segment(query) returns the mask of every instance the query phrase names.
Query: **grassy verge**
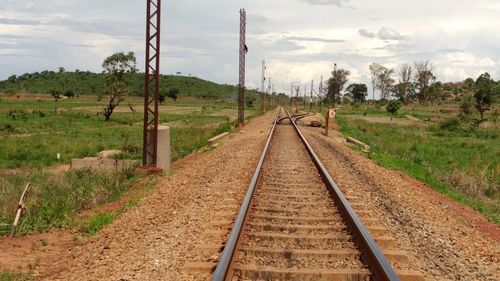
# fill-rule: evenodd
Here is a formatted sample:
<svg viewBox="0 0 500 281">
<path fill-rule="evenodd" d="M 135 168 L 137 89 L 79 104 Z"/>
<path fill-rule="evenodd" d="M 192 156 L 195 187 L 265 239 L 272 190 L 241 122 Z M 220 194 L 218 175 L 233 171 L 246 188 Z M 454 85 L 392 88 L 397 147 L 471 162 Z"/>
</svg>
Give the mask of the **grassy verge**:
<svg viewBox="0 0 500 281">
<path fill-rule="evenodd" d="M 360 120 L 349 120 L 339 115 L 337 121 L 345 135 L 353 136 L 370 145 L 373 151 L 368 156 L 382 166 L 403 171 L 427 184 L 437 191 L 456 201 L 467 205 L 483 213 L 487 218 L 496 223 L 500 223 L 500 185 L 499 174 L 500 146 L 498 142 L 498 129 L 486 130 L 470 128 L 453 128 L 434 126 L 400 126 L 388 124 L 375 124 Z"/>
<path fill-rule="evenodd" d="M 13 219 L 13 211 L 16 207 L 18 197 L 25 182 L 30 181 L 32 188 L 26 201 L 27 207 L 27 212 L 18 227 L 18 233 L 22 234 L 40 232 L 44 232 L 54 228 L 68 228 L 73 227 L 75 214 L 83 210 L 87 210 L 120 197 L 133 180 L 132 170 L 126 170 L 113 174 L 109 174 L 91 170 L 73 170 L 60 175 L 55 175 L 32 170 L 5 177 L 3 195 L 0 199 L 0 221 L 11 223 Z"/>
<path fill-rule="evenodd" d="M 14 211 L 22 189 L 26 182 L 31 182 L 32 186 L 27 201 L 27 211 L 18 229 L 19 234 L 42 232 L 55 228 L 68 228 L 79 229 L 91 236 L 121 213 L 124 209 L 95 214 L 88 218 L 76 218 L 79 213 L 119 199 L 135 181 L 129 171 L 111 175 L 88 170 L 76 171 L 55 175 L 51 172 L 52 166 L 67 163 L 73 158 L 93 156 L 99 151 L 107 149 L 118 149 L 125 152 L 116 157 L 122 159 L 140 159 L 142 151 L 142 113 L 131 112 L 127 105 L 117 109 L 110 122 L 105 122 L 103 117 L 95 114 L 105 106 L 94 99 L 71 99 L 58 101 L 21 99 L 19 100 L 1 100 L 0 112 L 0 225 L 12 223 Z M 205 146 L 211 137 L 231 130 L 237 112 L 233 104 L 194 99 L 176 103 L 168 103 L 177 106 L 161 112 L 160 123 L 170 125 L 172 161 L 180 159 Z M 258 113 L 254 110 L 246 110 L 247 119 Z M 137 108 L 136 102 L 141 101 L 132 99 L 132 104 Z"/>
<path fill-rule="evenodd" d="M 1 270 L 0 268 L 0 281 L 29 281 L 34 280 L 32 274 L 20 273 L 13 273 L 5 270 Z"/>
</svg>

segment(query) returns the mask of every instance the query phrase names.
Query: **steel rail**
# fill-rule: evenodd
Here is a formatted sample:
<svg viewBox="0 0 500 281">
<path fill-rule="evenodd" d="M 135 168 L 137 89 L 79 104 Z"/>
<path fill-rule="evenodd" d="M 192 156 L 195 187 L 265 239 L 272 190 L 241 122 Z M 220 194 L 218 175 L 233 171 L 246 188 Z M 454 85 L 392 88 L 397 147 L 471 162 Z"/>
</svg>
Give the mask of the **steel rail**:
<svg viewBox="0 0 500 281">
<path fill-rule="evenodd" d="M 237 247 L 244 224 L 257 183 L 262 169 L 263 163 L 272 139 L 277 123 L 280 118 L 279 113 L 273 124 L 273 126 L 270 132 L 265 146 L 261 154 L 260 159 L 256 168 L 239 212 L 234 223 L 229 237 L 213 274 L 212 281 L 221 281 L 225 280 L 231 265 L 233 257 Z"/>
<path fill-rule="evenodd" d="M 363 256 L 362 258 L 369 267 L 370 270 L 373 275 L 373 280 L 395 281 L 400 280 L 392 267 L 385 257 L 375 241 L 369 232 L 359 218 L 340 189 L 331 177 L 326 169 L 296 124 L 295 120 L 285 108 L 285 112 L 289 116 L 291 121 L 307 150 L 329 190 L 332 197 L 340 211 L 341 215 L 347 223 L 348 229 L 357 241 Z"/>
</svg>

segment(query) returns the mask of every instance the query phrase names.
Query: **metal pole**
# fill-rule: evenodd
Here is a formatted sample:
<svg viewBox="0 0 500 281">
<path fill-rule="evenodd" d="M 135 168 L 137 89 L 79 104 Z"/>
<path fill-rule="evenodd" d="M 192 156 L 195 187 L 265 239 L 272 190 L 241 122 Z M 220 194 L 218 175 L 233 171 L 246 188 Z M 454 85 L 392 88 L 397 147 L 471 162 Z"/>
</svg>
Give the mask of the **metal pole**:
<svg viewBox="0 0 500 281">
<path fill-rule="evenodd" d="M 143 144 L 143 166 L 156 167 L 157 155 L 157 140 L 159 116 L 158 110 L 159 104 L 159 88 L 160 78 L 159 74 L 160 68 L 160 36 L 161 14 L 161 0 L 147 0 L 146 44 L 145 77 L 144 109 Z"/>
<path fill-rule="evenodd" d="M 269 104 L 267 103 L 268 99 L 272 92 L 271 87 L 271 83 L 272 79 L 273 78 L 269 77 L 268 84 L 267 96 L 265 96 L 266 103 L 265 107 L 265 111 L 267 111 L 269 107 Z"/>
<path fill-rule="evenodd" d="M 262 60 L 262 71 L 261 88 L 261 112 L 265 112 L 264 104 L 264 100 L 265 94 L 264 96 L 265 90 L 265 75 L 266 69 L 265 60 Z"/>
<path fill-rule="evenodd" d="M 238 126 L 241 127 L 244 125 L 244 111 L 245 89 L 245 65 L 246 53 L 248 50 L 246 44 L 246 12 L 244 9 L 240 9 L 240 37 L 239 60 L 239 89 L 238 112 Z"/>
<path fill-rule="evenodd" d="M 314 80 L 311 80 L 311 84 L 310 97 L 310 110 L 312 110 L 313 98 L 314 82 Z"/>
</svg>

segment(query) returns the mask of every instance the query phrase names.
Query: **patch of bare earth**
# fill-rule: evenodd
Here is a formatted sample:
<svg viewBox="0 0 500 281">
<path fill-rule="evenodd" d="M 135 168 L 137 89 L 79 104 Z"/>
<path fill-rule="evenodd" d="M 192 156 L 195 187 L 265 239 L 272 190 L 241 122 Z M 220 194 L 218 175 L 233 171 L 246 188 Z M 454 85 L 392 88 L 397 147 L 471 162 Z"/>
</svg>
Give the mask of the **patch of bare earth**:
<svg viewBox="0 0 500 281">
<path fill-rule="evenodd" d="M 221 246 L 229 230 L 228 220 L 232 220 L 235 216 L 252 175 L 276 113 L 272 112 L 264 116 L 254 118 L 240 133 L 235 134 L 223 145 L 208 153 L 193 155 L 176 162 L 172 176 L 164 177 L 159 180 L 158 189 L 139 203 L 136 207 L 129 209 L 85 244 L 72 248 L 59 258 L 60 262 L 47 266 L 42 266 L 36 274 L 38 279 L 47 280 L 204 280 L 210 277 L 210 270 L 188 269 L 186 265 L 198 261 L 211 264 L 218 258 L 218 250 L 213 245 Z"/>
<path fill-rule="evenodd" d="M 54 261 L 54 257 L 60 256 L 69 248 L 79 242 L 75 239 L 75 235 L 68 231 L 54 231 L 56 232 L 45 233 L 19 237 L 12 238 L 6 237 L 0 239 L 0 269 L 6 269 L 13 272 L 23 273 L 33 271 L 37 268 L 51 266 L 50 262 Z"/>
<path fill-rule="evenodd" d="M 383 124 L 388 124 L 404 126 L 413 126 L 425 124 L 421 120 L 405 117 L 407 118 L 392 118 L 389 116 L 370 116 L 350 115 L 349 115 L 344 116 L 350 119 L 361 120 L 372 123 Z"/>
<path fill-rule="evenodd" d="M 347 148 L 340 134 L 332 132 L 331 137 L 326 137 L 322 134 L 323 130 L 301 127 L 306 136 L 335 181 L 343 191 L 355 191 L 365 199 L 366 205 L 373 209 L 379 221 L 383 222 L 397 240 L 398 248 L 409 252 L 410 259 L 429 280 L 500 280 L 500 227 L 487 221 L 481 214 L 466 206 L 459 204 L 432 190 L 424 184 L 401 172 L 386 169 L 375 164 L 368 159 Z"/>
</svg>

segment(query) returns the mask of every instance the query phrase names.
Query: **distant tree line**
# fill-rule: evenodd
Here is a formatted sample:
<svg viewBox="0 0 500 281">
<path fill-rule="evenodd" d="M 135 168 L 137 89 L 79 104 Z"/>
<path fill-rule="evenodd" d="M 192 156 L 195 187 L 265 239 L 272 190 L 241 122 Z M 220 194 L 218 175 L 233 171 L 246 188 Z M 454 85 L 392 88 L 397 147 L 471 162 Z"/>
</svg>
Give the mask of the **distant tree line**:
<svg viewBox="0 0 500 281">
<path fill-rule="evenodd" d="M 53 92 L 58 92 L 60 97 L 78 97 L 84 95 L 89 95 L 102 96 L 106 95 L 106 81 L 105 74 L 86 71 L 77 70 L 70 72 L 62 67 L 57 71 L 46 70 L 39 72 L 27 73 L 20 75 L 12 75 L 7 79 L 0 82 L 0 93 L 11 94 L 22 93 L 45 94 L 52 95 Z M 161 75 L 161 88 L 167 92 L 173 89 L 178 89 L 177 97 L 185 96 L 212 99 L 230 99 L 237 94 L 237 89 L 235 85 L 220 84 L 194 77 L 175 75 Z M 144 92 L 144 73 L 131 73 L 126 82 L 131 96 L 142 96 Z M 256 91 L 248 91 L 253 94 Z"/>
<path fill-rule="evenodd" d="M 463 113 L 470 114 L 475 108 L 483 119 L 484 114 L 500 95 L 500 81 L 494 81 L 488 73 L 481 74 L 477 79 L 467 78 L 463 82 L 451 83 L 443 83 L 438 81 L 434 73 L 434 66 L 428 61 L 420 61 L 413 64 L 402 64 L 397 70 L 375 63 L 368 65 L 371 76 L 371 84 L 374 101 L 376 92 L 380 92 L 380 100 L 385 101 L 394 99 L 404 104 L 415 102 L 426 104 L 451 100 L 462 102 L 461 106 Z M 364 84 L 352 83 L 346 87 L 349 80 L 350 71 L 343 69 L 335 69 L 327 82 L 327 92 L 323 102 L 331 104 L 336 104 L 344 101 L 351 102 L 364 102 L 368 95 L 368 87 Z M 397 112 L 399 108 L 395 102 L 386 108 L 392 113 Z"/>
</svg>

